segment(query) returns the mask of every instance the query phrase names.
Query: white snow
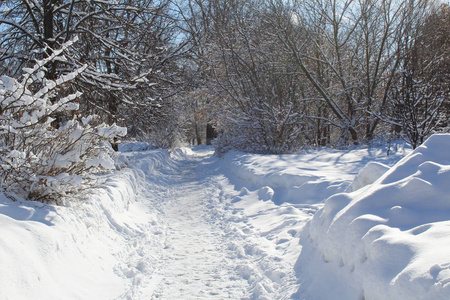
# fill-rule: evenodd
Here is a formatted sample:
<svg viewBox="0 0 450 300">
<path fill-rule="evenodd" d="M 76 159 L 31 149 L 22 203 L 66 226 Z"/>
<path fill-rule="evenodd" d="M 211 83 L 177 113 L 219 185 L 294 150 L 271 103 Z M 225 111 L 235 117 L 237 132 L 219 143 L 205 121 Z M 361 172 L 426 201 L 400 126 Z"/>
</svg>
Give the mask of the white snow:
<svg viewBox="0 0 450 300">
<path fill-rule="evenodd" d="M 434 135 L 422 145 L 391 168 L 373 183 L 352 192 L 337 194 L 327 199 L 325 205 L 314 217 L 302 234 L 301 241 L 303 248 L 296 267 L 303 288 L 299 288 L 299 298 L 330 299 L 391 299 L 449 299 L 450 295 L 450 207 L 450 196 L 448 184 L 450 183 L 450 135 Z M 324 289 L 323 281 L 328 282 Z"/>
<path fill-rule="evenodd" d="M 401 149 L 388 157 L 383 147 L 359 148 L 344 151 L 324 149 L 293 155 L 254 155 L 234 152 L 218 158 L 210 147 L 182 148 L 169 153 L 163 150 L 151 150 L 151 145 L 140 143 L 122 145 L 116 173 L 108 177 L 105 186 L 90 192 L 87 200 L 74 200 L 69 207 L 56 206 L 26 201 L 12 201 L 4 195 L 0 195 L 0 299 L 359 299 L 449 299 L 450 276 L 450 197 L 447 186 L 450 181 L 450 135 L 437 135 L 397 163 L 406 152 Z"/>
<path fill-rule="evenodd" d="M 405 154 L 405 150 L 401 147 L 397 150 L 395 155 L 387 156 L 384 147 L 374 147 L 370 148 L 361 148 L 343 151 L 326 149 L 321 149 L 307 152 L 296 155 L 257 155 L 232 152 L 225 155 L 227 169 L 238 179 L 233 182 L 236 186 L 255 187 L 269 186 L 276 191 L 275 203 L 285 202 L 296 203 L 317 203 L 338 192 L 344 191 L 363 167 L 369 163 L 380 165 L 386 164 L 391 165 L 399 159 L 399 155 Z M 376 173 L 374 170 L 369 173 Z"/>
<path fill-rule="evenodd" d="M 0 279 L 1 284 L 0 299 L 110 299 L 123 298 L 124 293 L 134 284 L 130 280 L 138 280 L 142 271 L 137 271 L 135 256 L 139 256 L 141 261 L 151 264 L 155 261 L 150 252 L 140 251 L 146 247 L 156 247 L 151 239 L 146 240 L 156 228 L 151 224 L 156 222 L 157 214 L 154 207 L 146 203 L 144 174 L 140 170 L 124 169 L 119 174 L 110 178 L 105 187 L 92 193 L 87 201 L 76 201 L 69 207 L 54 206 L 30 201 L 12 201 L 1 194 L 0 201 Z M 169 157 L 165 151 L 155 151 L 147 154 L 153 158 L 159 157 L 160 161 Z M 129 270 L 137 274 L 130 275 Z M 152 160 L 146 160 L 149 165 Z"/>
</svg>

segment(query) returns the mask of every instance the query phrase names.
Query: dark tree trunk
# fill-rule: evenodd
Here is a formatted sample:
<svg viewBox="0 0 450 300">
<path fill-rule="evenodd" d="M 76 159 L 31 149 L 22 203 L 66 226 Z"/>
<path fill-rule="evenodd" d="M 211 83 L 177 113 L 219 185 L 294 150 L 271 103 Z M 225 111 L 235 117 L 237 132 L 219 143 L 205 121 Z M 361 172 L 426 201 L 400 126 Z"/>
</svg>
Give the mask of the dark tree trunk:
<svg viewBox="0 0 450 300">
<path fill-rule="evenodd" d="M 45 58 L 52 56 L 55 44 L 54 37 L 54 26 L 53 19 L 54 15 L 53 13 L 55 0 L 43 0 L 43 6 L 44 14 L 43 23 L 44 43 L 46 47 L 44 54 Z M 56 80 L 57 76 L 56 72 L 57 64 L 55 60 L 48 65 L 46 73 L 46 79 Z"/>
<path fill-rule="evenodd" d="M 211 145 L 211 141 L 218 136 L 217 135 L 217 134 L 214 127 L 210 124 L 208 122 L 206 130 L 206 143 L 207 145 Z"/>
</svg>

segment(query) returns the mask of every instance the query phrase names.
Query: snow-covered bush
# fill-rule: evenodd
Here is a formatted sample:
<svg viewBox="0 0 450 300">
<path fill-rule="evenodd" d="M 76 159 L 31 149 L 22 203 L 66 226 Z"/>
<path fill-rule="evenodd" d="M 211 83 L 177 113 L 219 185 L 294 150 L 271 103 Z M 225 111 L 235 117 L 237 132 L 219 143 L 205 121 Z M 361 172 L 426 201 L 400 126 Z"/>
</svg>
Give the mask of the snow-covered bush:
<svg viewBox="0 0 450 300">
<path fill-rule="evenodd" d="M 57 50 L 49 57 L 36 63 L 33 68 L 25 68 L 21 80 L 5 76 L 0 78 L 0 188 L 11 197 L 17 196 L 38 201 L 62 203 L 65 196 L 80 192 L 92 184 L 92 174 L 114 168 L 113 153 L 110 143 L 115 137 L 126 135 L 126 129 L 114 125 L 110 126 L 98 122 L 95 116 L 79 116 L 77 112 L 78 106 L 76 100 L 82 93 L 70 91 L 68 83 L 83 71 L 85 66 L 60 76 L 57 80 L 49 80 L 45 78 L 46 65 L 55 60 L 64 61 L 63 50 Z M 64 116 L 65 121 L 58 121 L 55 127 L 55 116 Z M 70 47 L 69 43 L 63 47 Z"/>
<path fill-rule="evenodd" d="M 304 121 L 302 115 L 294 112 L 295 110 L 300 109 L 295 105 L 288 104 L 278 107 L 269 107 L 264 103 L 259 103 L 261 108 L 256 107 L 252 101 L 248 101 L 248 106 L 236 106 L 228 110 L 226 114 L 217 116 L 217 128 L 220 133 L 217 139 L 212 142 L 220 155 L 231 150 L 235 150 L 253 153 L 268 154 L 266 153 L 276 154 L 293 152 L 301 147 L 302 137 L 302 129 Z"/>
</svg>

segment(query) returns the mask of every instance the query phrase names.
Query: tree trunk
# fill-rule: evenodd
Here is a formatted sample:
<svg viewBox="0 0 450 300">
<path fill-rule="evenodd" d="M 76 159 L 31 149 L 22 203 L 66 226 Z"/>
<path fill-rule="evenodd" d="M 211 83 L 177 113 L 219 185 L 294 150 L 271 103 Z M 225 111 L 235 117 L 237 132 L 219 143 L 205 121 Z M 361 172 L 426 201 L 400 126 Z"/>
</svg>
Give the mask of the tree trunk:
<svg viewBox="0 0 450 300">
<path fill-rule="evenodd" d="M 43 0 L 43 7 L 44 13 L 43 15 L 44 43 L 46 47 L 44 53 L 44 58 L 50 57 L 53 53 L 54 48 L 55 44 L 54 37 L 54 26 L 53 21 L 54 13 L 53 15 L 54 4 L 54 0 Z M 52 61 L 47 68 L 46 74 L 46 78 L 52 80 L 56 80 L 57 74 L 56 75 L 57 61 Z"/>
</svg>

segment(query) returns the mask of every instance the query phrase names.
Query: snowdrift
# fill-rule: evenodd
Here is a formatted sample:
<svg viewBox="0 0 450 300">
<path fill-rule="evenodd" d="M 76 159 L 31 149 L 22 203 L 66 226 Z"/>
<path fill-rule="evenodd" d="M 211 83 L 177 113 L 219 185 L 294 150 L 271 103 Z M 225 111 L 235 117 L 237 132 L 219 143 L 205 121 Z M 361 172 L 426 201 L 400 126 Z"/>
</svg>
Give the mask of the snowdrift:
<svg viewBox="0 0 450 300">
<path fill-rule="evenodd" d="M 296 298 L 318 299 L 450 299 L 450 189 L 450 135 L 441 134 L 430 137 L 424 144 L 408 155 L 388 170 L 383 166 L 371 166 L 361 171 L 346 193 L 337 194 L 327 199 L 324 206 L 306 226 L 301 237 L 302 251 L 296 265 L 296 271 L 301 281 L 301 286 Z M 377 180 L 373 179 L 379 174 L 383 174 Z"/>
<path fill-rule="evenodd" d="M 225 166 L 228 170 L 228 176 L 238 188 L 246 187 L 252 189 L 256 189 L 267 186 L 274 190 L 274 195 L 271 199 L 277 204 L 285 202 L 296 204 L 312 204 L 321 203 L 329 197 L 339 192 L 357 188 L 362 185 L 372 182 L 388 169 L 388 165 L 392 165 L 405 155 L 404 145 L 398 144 L 388 157 L 385 147 L 360 148 L 349 150 L 334 150 L 326 148 L 293 155 L 262 155 L 237 152 L 229 152 L 224 157 Z M 355 176 L 367 164 L 366 170 L 359 176 L 360 180 L 349 186 Z"/>
<path fill-rule="evenodd" d="M 158 213 L 144 196 L 146 187 L 145 177 L 169 160 L 169 154 L 162 150 L 146 151 L 134 157 L 147 159 L 130 162 L 125 153 L 120 160 L 122 169 L 117 173 L 109 176 L 104 188 L 91 191 L 89 199 L 70 202 L 70 206 L 56 206 L 28 201 L 11 201 L 0 193 L 0 299 L 111 299 L 132 297 L 133 286 L 143 284 L 150 273 L 155 260 L 146 249 L 151 247 L 153 242 L 152 233 L 158 229 Z M 148 235 L 148 239 L 141 245 L 143 235 Z M 133 168 L 125 168 L 126 164 L 131 164 Z"/>
</svg>

